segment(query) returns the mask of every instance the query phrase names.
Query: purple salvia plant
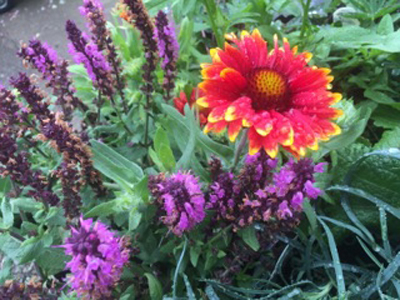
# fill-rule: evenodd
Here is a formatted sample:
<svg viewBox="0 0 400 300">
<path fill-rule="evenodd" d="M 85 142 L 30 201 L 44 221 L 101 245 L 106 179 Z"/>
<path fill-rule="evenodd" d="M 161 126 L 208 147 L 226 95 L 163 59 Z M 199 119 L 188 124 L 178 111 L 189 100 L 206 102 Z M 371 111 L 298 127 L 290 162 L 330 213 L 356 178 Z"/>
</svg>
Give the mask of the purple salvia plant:
<svg viewBox="0 0 400 300">
<path fill-rule="evenodd" d="M 82 204 L 80 193 L 82 182 L 80 179 L 80 175 L 77 166 L 74 161 L 70 160 L 68 157 L 64 157 L 64 159 L 57 171 L 55 172 L 57 177 L 60 178 L 61 182 L 62 190 L 64 198 L 62 203 L 64 208 L 65 215 L 71 220 L 75 217 L 79 216 L 79 210 Z"/>
<path fill-rule="evenodd" d="M 69 77 L 68 66 L 68 62 L 63 59 L 59 59 L 55 50 L 47 44 L 33 38 L 28 44 L 23 44 L 18 54 L 23 60 L 25 66 L 30 65 L 42 74 L 42 78 L 46 80 L 47 82 L 46 86 L 52 88 L 52 92 L 57 98 L 56 104 L 62 107 L 66 119 L 69 119 L 73 109 L 78 108 L 85 112 L 88 108 L 81 100 L 74 95 L 75 91 L 72 85 L 72 81 Z"/>
<path fill-rule="evenodd" d="M 155 27 L 142 0 L 121 0 L 124 11 L 121 15 L 125 20 L 135 26 L 139 30 L 144 48 L 145 62 L 143 66 L 144 73 L 143 76 L 144 84 L 141 89 L 144 93 L 146 97 L 145 107 L 146 115 L 144 139 L 144 145 L 148 146 L 148 127 L 150 115 L 149 113 L 152 100 L 152 94 L 154 90 L 153 84 L 154 78 L 154 72 L 158 61 L 157 54 L 158 49 L 156 40 L 154 38 Z"/>
<path fill-rule="evenodd" d="M 150 96 L 153 91 L 153 83 L 154 75 L 153 73 L 156 68 L 157 58 L 157 54 L 158 48 L 156 40 L 154 39 L 155 27 L 142 0 L 122 0 L 122 2 L 126 7 L 126 15 L 125 19 L 132 24 L 140 31 L 141 37 L 143 43 L 146 61 L 144 67 L 144 75 L 143 77 L 146 84 L 143 88 L 144 93 L 149 96 Z"/>
<path fill-rule="evenodd" d="M 3 129 L 7 132 L 12 132 L 16 134 L 25 128 L 21 125 L 27 119 L 27 115 L 28 111 L 26 107 L 24 107 L 22 103 L 18 102 L 16 98 L 12 93 L 12 92 L 0 85 L 0 121 L 3 125 Z"/>
<path fill-rule="evenodd" d="M 53 286 L 49 288 L 34 276 L 26 284 L 25 280 L 20 282 L 12 280 L 5 280 L 4 284 L 0 285 L 0 298 L 5 300 L 10 299 L 32 299 L 55 300 L 60 299 L 61 293 Z"/>
<path fill-rule="evenodd" d="M 223 171 L 221 166 L 213 162 L 213 183 L 209 186 L 207 208 L 215 210 L 217 219 L 232 224 L 235 231 L 256 222 L 265 223 L 269 234 L 273 237 L 276 232 L 285 232 L 298 225 L 303 209 L 303 202 L 305 198 L 316 199 L 322 192 L 314 186 L 315 180 L 313 175 L 317 172 L 323 172 L 323 164 L 314 165 L 311 159 L 302 159 L 297 162 L 291 160 L 277 170 L 277 161 L 270 158 L 263 152 L 252 156 L 247 156 L 244 166 L 238 177 L 231 173 Z"/>
<path fill-rule="evenodd" d="M 158 42 L 159 55 L 162 59 L 161 66 L 165 73 L 164 77 L 163 88 L 166 93 L 163 98 L 167 101 L 170 100 L 171 91 L 173 90 L 175 85 L 174 81 L 176 77 L 176 63 L 178 58 L 179 50 L 179 45 L 177 41 L 175 30 L 173 22 L 169 22 L 167 16 L 163 11 L 159 11 L 155 19 L 155 37 Z"/>
<path fill-rule="evenodd" d="M 11 84 L 19 91 L 29 105 L 30 111 L 34 114 L 35 118 L 39 121 L 41 134 L 37 138 L 44 140 L 51 140 L 50 145 L 70 160 L 75 164 L 79 163 L 81 170 L 82 178 L 86 178 L 89 184 L 96 192 L 98 196 L 106 195 L 106 190 L 102 184 L 102 180 L 99 172 L 94 169 L 92 159 L 91 161 L 92 154 L 88 145 L 82 141 L 82 139 L 73 132 L 71 126 L 62 119 L 62 115 L 51 112 L 48 107 L 48 103 L 44 101 L 44 96 L 40 89 L 31 83 L 30 79 L 25 74 L 21 73 L 19 77 L 11 80 Z"/>
<path fill-rule="evenodd" d="M 43 174 L 39 171 L 34 171 L 31 169 L 31 165 L 27 158 L 28 158 L 28 153 L 22 151 L 18 153 L 18 147 L 15 139 L 10 134 L 6 132 L 5 128 L 0 128 L 0 162 L 2 165 L 0 168 L 0 174 L 2 177 L 9 176 L 11 180 L 25 187 L 30 186 L 32 189 L 28 191 L 28 194 L 37 200 L 42 202 L 46 205 L 54 206 L 59 203 L 59 198 L 51 190 L 51 186 Z"/>
<path fill-rule="evenodd" d="M 111 68 L 105 57 L 98 47 L 88 36 L 79 29 L 73 21 L 68 20 L 66 24 L 66 29 L 70 42 L 68 46 L 70 54 L 73 56 L 75 62 L 78 64 L 82 63 L 85 67 L 89 76 L 95 87 L 99 89 L 100 94 L 97 100 L 97 104 L 99 111 L 103 103 L 101 95 L 109 98 L 114 105 L 115 103 L 113 96 L 114 92 Z"/>
<path fill-rule="evenodd" d="M 115 85 L 121 97 L 121 99 L 125 112 L 127 112 L 127 107 L 125 101 L 125 96 L 123 91 L 125 84 L 122 75 L 121 61 L 118 57 L 115 47 L 111 38 L 111 34 L 106 25 L 106 19 L 104 13 L 104 8 L 101 2 L 97 0 L 84 0 L 83 5 L 79 9 L 82 16 L 83 16 L 88 20 L 87 27 L 92 34 L 92 39 L 97 46 L 99 51 L 106 51 L 106 59 L 111 67 L 111 71 L 115 77 Z"/>
<path fill-rule="evenodd" d="M 61 247 L 65 249 L 66 254 L 72 256 L 72 260 L 68 262 L 66 266 L 71 272 L 68 279 L 68 283 L 71 287 L 71 291 L 75 291 L 80 299 L 110 299 L 112 290 L 120 278 L 124 265 L 128 264 L 129 256 L 129 252 L 126 240 L 118 237 L 108 229 L 106 225 L 98 221 L 94 223 L 92 219 L 83 220 L 81 217 L 79 228 L 71 228 L 71 237 L 67 238 L 65 242 Z"/>
<path fill-rule="evenodd" d="M 149 182 L 149 188 L 161 211 L 163 211 L 161 218 L 162 221 L 175 235 L 180 236 L 186 231 L 190 231 L 192 229 L 205 218 L 205 210 L 204 212 L 205 199 L 197 179 L 192 174 L 179 172 L 168 177 L 163 174 L 150 177 Z"/>
</svg>

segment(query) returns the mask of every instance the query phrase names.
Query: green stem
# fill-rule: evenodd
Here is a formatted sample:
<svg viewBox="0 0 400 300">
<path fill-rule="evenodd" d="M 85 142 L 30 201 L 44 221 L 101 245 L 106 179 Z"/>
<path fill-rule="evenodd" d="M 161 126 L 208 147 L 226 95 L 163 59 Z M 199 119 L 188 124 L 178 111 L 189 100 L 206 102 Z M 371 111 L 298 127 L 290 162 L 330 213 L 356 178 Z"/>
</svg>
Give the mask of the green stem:
<svg viewBox="0 0 400 300">
<path fill-rule="evenodd" d="M 112 96 L 111 97 L 111 103 L 119 118 L 119 119 L 123 125 L 124 129 L 126 130 L 129 135 L 132 135 L 132 133 L 124 121 L 123 122 L 122 116 L 119 110 L 116 105 L 114 100 Z"/>
<path fill-rule="evenodd" d="M 231 169 L 231 172 L 233 172 L 237 165 L 239 161 L 240 157 L 241 154 L 246 144 L 247 139 L 247 135 L 248 129 L 245 129 L 242 134 L 242 136 L 240 140 L 239 144 L 235 152 L 234 160 L 233 165 Z"/>
<path fill-rule="evenodd" d="M 223 34 L 220 34 L 220 32 L 216 22 L 218 12 L 218 8 L 217 5 L 214 0 L 203 0 L 203 1 L 205 5 L 206 9 L 211 25 L 211 27 L 214 33 L 217 43 L 218 47 L 223 48 L 224 44 L 224 38 Z"/>
<path fill-rule="evenodd" d="M 174 275 L 173 288 L 173 298 L 174 300 L 177 299 L 176 293 L 177 281 L 179 273 L 184 256 L 185 255 L 188 242 L 188 240 L 186 236 L 185 237 L 185 243 L 179 259 L 178 262 Z"/>
<path fill-rule="evenodd" d="M 146 114 L 145 121 L 145 130 L 144 141 L 144 145 L 147 149 L 148 145 L 148 139 L 149 133 L 148 135 L 149 129 L 149 119 L 150 115 L 149 112 L 150 100 L 150 96 L 148 95 L 146 95 L 145 113 Z"/>
<path fill-rule="evenodd" d="M 305 33 L 306 28 L 308 25 L 308 15 L 311 2 L 311 0 L 307 0 L 306 4 L 304 4 L 303 0 L 301 1 L 303 8 L 303 17 L 301 30 L 300 34 L 300 38 L 303 38 Z"/>
<path fill-rule="evenodd" d="M 29 145 L 29 146 L 34 148 L 46 159 L 50 159 L 50 157 L 43 152 L 37 145 L 35 145 L 30 141 L 29 140 L 29 139 L 24 136 L 23 138 Z"/>
<path fill-rule="evenodd" d="M 207 245 L 211 245 L 214 241 L 218 240 L 221 236 L 231 229 L 233 225 L 231 224 L 230 224 L 219 232 L 211 239 L 207 242 Z"/>
</svg>

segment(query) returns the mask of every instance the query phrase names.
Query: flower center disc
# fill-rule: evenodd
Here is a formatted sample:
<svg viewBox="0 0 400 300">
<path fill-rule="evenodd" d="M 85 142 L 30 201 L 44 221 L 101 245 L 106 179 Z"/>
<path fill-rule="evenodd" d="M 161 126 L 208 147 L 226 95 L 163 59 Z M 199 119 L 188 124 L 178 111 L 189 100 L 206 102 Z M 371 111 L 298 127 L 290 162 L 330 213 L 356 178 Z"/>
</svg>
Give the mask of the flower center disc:
<svg viewBox="0 0 400 300">
<path fill-rule="evenodd" d="M 274 109 L 280 111 L 285 110 L 287 106 L 287 96 L 288 92 L 286 80 L 282 76 L 282 75 L 275 71 L 267 69 L 261 69 L 253 71 L 249 74 L 248 79 L 248 90 L 247 92 L 252 99 L 253 100 L 252 105 L 256 111 L 261 110 L 269 110 Z"/>
</svg>

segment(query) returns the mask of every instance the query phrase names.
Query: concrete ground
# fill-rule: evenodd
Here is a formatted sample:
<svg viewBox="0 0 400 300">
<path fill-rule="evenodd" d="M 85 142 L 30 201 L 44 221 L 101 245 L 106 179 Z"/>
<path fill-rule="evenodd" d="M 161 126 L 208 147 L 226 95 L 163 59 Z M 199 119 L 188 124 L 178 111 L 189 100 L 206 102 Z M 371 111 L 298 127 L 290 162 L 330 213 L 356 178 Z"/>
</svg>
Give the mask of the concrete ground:
<svg viewBox="0 0 400 300">
<path fill-rule="evenodd" d="M 77 23 L 81 30 L 86 30 L 83 17 L 82 18 L 77 8 L 82 4 L 82 0 L 18 0 L 17 5 L 10 11 L 0 15 L 0 82 L 8 86 L 8 78 L 25 69 L 22 66 L 21 61 L 15 54 L 19 48 L 20 42 L 25 42 L 33 37 L 38 36 L 40 40 L 46 41 L 58 51 L 59 55 L 67 59 L 71 59 L 67 51 L 67 37 L 65 31 L 65 22 L 69 19 L 73 20 Z M 118 0 L 101 0 L 104 4 L 106 12 L 109 13 Z"/>
</svg>

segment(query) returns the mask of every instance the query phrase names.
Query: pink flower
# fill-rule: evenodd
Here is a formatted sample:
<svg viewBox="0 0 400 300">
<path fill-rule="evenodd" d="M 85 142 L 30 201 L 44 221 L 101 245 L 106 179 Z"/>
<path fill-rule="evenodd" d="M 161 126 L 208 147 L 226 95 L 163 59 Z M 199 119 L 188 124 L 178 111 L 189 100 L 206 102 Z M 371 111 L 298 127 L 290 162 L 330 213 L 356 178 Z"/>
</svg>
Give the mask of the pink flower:
<svg viewBox="0 0 400 300">
<path fill-rule="evenodd" d="M 126 247 L 126 240 L 116 237 L 115 234 L 107 229 L 106 225 L 100 222 L 93 223 L 92 219 L 83 220 L 81 216 L 80 221 L 80 228 L 71 228 L 71 237 L 67 238 L 65 244 L 60 247 L 65 248 L 65 254 L 72 256 L 71 261 L 67 263 L 67 267 L 72 273 L 68 279 L 68 283 L 81 299 L 100 299 L 105 296 L 110 296 L 113 287 L 120 277 L 124 266 L 129 261 L 129 251 Z"/>
</svg>

